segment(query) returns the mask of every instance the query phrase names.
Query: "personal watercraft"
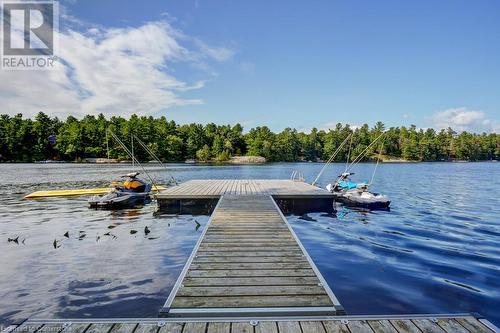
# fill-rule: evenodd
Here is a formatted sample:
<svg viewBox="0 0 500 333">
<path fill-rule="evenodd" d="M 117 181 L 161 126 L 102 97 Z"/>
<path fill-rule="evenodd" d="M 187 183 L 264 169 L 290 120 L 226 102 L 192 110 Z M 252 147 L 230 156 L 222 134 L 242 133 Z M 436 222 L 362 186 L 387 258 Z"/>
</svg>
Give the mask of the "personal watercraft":
<svg viewBox="0 0 500 333">
<path fill-rule="evenodd" d="M 145 182 L 136 177 L 140 174 L 137 172 L 133 172 L 120 177 L 127 179 L 123 182 L 113 182 L 112 184 L 114 188 L 109 192 L 103 195 L 95 195 L 90 198 L 89 203 L 90 208 L 103 208 L 101 209 L 132 207 L 138 204 L 142 204 L 149 200 L 149 196 L 151 191 L 152 185 Z"/>
<path fill-rule="evenodd" d="M 326 189 L 334 195 L 336 200 L 350 206 L 374 209 L 387 209 L 391 202 L 388 196 L 368 191 L 369 185 L 368 183 L 355 183 L 350 180 L 350 176 L 355 173 L 346 172 L 339 176 L 339 177 L 335 184 L 327 184 Z"/>
</svg>

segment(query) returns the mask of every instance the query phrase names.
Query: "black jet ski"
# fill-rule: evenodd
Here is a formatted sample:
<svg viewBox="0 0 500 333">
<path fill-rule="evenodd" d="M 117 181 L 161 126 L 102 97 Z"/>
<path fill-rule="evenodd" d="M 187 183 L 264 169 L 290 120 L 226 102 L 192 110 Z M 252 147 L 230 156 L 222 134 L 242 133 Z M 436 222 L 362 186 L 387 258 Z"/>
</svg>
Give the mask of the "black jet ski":
<svg viewBox="0 0 500 333">
<path fill-rule="evenodd" d="M 368 191 L 369 185 L 368 183 L 355 183 L 350 180 L 350 176 L 355 173 L 347 173 L 341 174 L 335 184 L 328 184 L 326 187 L 327 190 L 334 194 L 336 201 L 341 202 L 349 206 L 366 208 L 371 209 L 388 209 L 391 202 L 388 196 Z"/>
<path fill-rule="evenodd" d="M 109 192 L 103 195 L 96 195 L 90 198 L 89 203 L 89 208 L 100 208 L 104 209 L 134 207 L 139 204 L 143 204 L 151 198 L 149 196 L 151 191 L 152 185 L 144 182 L 136 177 L 140 174 L 135 172 L 122 176 L 122 178 L 128 178 L 123 182 L 115 182 L 112 184 L 114 188 Z"/>
</svg>

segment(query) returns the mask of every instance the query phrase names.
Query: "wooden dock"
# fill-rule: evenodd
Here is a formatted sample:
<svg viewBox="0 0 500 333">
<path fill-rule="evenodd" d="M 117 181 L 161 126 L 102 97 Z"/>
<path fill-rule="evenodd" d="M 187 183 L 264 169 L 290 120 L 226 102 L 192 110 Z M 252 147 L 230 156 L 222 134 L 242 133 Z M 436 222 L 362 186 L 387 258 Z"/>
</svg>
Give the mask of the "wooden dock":
<svg viewBox="0 0 500 333">
<path fill-rule="evenodd" d="M 229 179 L 220 179 L 218 180 L 191 180 L 174 187 L 168 188 L 157 195 L 157 199 L 201 198 L 218 198 L 223 195 L 268 195 L 284 197 L 333 197 L 332 194 L 325 190 L 301 181 L 284 180 L 278 179 L 274 180 L 252 179 L 243 180 Z"/>
<path fill-rule="evenodd" d="M 218 319 L 214 320 L 201 319 L 197 320 L 121 319 L 89 320 L 30 320 L 18 325 L 9 326 L 1 333 L 22 332 L 82 333 L 224 333 L 423 333 L 489 333 L 500 332 L 495 326 L 486 320 L 468 314 L 456 315 L 374 316 L 370 317 L 353 316 L 349 317 L 288 319 L 280 318 L 275 319 L 229 320 Z"/>
<path fill-rule="evenodd" d="M 278 204 L 284 213 L 293 212 L 301 214 L 313 211 L 319 211 L 328 213 L 333 212 L 334 196 L 326 190 L 300 181 L 284 180 L 264 180 L 250 179 L 246 180 L 224 179 L 219 180 L 191 180 L 174 187 L 169 188 L 156 195 L 157 200 L 160 210 L 172 213 L 190 213 L 191 209 L 203 207 L 207 208 L 206 211 L 210 211 L 214 204 L 213 201 L 218 200 L 221 196 L 226 195 L 248 196 L 257 195 L 272 196 Z"/>
<path fill-rule="evenodd" d="M 200 238 L 162 310 L 160 315 L 177 317 L 216 316 L 273 316 L 296 315 L 333 315 L 344 314 L 343 308 L 314 264 L 270 195 L 223 195 L 217 205 L 204 232 Z"/>
</svg>

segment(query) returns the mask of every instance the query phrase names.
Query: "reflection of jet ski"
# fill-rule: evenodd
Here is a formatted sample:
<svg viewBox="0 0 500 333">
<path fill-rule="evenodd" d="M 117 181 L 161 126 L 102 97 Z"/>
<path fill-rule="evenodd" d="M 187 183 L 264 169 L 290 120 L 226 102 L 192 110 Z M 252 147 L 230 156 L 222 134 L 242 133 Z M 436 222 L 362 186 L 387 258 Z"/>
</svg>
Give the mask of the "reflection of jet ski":
<svg viewBox="0 0 500 333">
<path fill-rule="evenodd" d="M 89 205 L 92 208 L 113 208 L 132 207 L 138 204 L 145 203 L 149 198 L 149 194 L 151 190 L 151 184 L 148 184 L 137 178 L 139 174 L 138 172 L 133 172 L 121 177 L 128 178 L 123 183 L 119 182 L 113 182 L 114 189 L 103 195 L 96 195 L 90 198 Z"/>
<path fill-rule="evenodd" d="M 380 194 L 374 193 L 368 191 L 369 184 L 365 183 L 355 183 L 351 181 L 349 177 L 355 173 L 343 173 L 339 178 L 335 184 L 328 184 L 325 189 L 334 194 L 336 200 L 350 206 L 360 207 L 372 209 L 385 209 L 389 207 L 391 201 L 388 196 Z"/>
</svg>

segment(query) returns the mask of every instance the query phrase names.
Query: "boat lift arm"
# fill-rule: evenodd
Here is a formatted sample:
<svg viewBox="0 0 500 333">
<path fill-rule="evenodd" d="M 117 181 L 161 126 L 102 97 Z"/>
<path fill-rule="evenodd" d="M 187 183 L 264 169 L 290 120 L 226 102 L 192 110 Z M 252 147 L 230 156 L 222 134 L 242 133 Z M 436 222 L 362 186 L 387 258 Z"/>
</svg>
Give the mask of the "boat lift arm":
<svg viewBox="0 0 500 333">
<path fill-rule="evenodd" d="M 322 175 L 327 166 L 329 165 L 340 151 L 340 150 L 345 144 L 348 140 L 353 134 L 351 131 L 349 134 L 344 140 L 341 144 L 335 151 L 322 168 L 315 179 L 312 183 L 312 185 L 315 185 L 318 181 Z"/>
</svg>

